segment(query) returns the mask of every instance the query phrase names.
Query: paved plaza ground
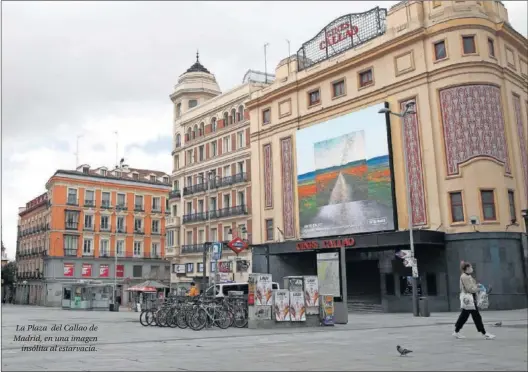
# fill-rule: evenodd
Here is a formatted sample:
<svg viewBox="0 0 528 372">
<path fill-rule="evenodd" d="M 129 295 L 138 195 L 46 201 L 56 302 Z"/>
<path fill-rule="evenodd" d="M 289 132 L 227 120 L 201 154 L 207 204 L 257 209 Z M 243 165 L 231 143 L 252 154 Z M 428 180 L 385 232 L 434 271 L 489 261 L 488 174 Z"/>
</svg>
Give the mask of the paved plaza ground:
<svg viewBox="0 0 528 372">
<path fill-rule="evenodd" d="M 410 314 L 381 314 L 349 315 L 349 324 L 326 328 L 265 330 L 233 329 L 214 329 L 199 331 L 140 326 L 137 312 L 84 312 L 6 304 L 2 309 L 2 370 L 98 371 L 109 370 L 124 371 L 169 370 L 173 371 L 278 370 L 457 370 L 508 370 L 527 371 L 528 339 L 527 310 L 483 312 L 484 321 L 490 332 L 498 335 L 495 340 L 487 341 L 478 335 L 470 319 L 464 330 L 467 340 L 455 340 L 451 336 L 457 313 L 432 314 L 431 318 L 415 318 Z M 22 351 L 22 345 L 94 346 L 97 351 Z M 73 336 L 96 336 L 98 341 L 85 344 L 78 342 L 44 342 L 44 336 Z M 89 326 L 95 324 L 98 328 L 97 332 L 51 331 L 53 324 Z M 17 325 L 30 325 L 47 326 L 47 332 L 17 331 Z M 15 336 L 39 335 L 43 342 L 27 342 L 15 341 Z M 396 344 L 415 350 L 409 357 L 399 357 L 396 351 Z M 502 327 L 492 327 L 499 320 L 503 323 Z"/>
</svg>

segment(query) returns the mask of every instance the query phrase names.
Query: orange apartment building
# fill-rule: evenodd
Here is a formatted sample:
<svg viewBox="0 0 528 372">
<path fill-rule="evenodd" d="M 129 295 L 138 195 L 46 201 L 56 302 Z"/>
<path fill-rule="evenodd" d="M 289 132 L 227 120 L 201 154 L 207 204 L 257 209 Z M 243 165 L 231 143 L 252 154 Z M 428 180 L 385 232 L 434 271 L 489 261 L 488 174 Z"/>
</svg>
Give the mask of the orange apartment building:
<svg viewBox="0 0 528 372">
<path fill-rule="evenodd" d="M 44 259 L 39 271 L 41 279 L 40 290 L 34 290 L 37 303 L 50 306 L 57 306 L 61 304 L 62 283 L 80 280 L 95 280 L 112 283 L 116 280 L 118 285 L 118 294 L 122 294 L 122 305 L 130 300 L 124 291 L 128 286 L 147 279 L 152 279 L 169 284 L 169 264 L 164 260 L 165 242 L 165 221 L 167 196 L 170 189 L 169 176 L 163 172 L 131 168 L 124 164 L 112 170 L 105 167 L 94 169 L 85 164 L 72 171 L 59 169 L 47 182 L 46 226 L 49 226 L 42 247 Z"/>
</svg>

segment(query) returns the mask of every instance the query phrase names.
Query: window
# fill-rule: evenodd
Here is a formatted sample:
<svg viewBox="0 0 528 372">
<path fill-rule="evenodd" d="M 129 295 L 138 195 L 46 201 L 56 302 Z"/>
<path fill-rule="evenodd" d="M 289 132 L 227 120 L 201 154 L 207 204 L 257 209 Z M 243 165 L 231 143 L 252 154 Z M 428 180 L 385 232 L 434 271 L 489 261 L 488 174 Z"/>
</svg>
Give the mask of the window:
<svg viewBox="0 0 528 372">
<path fill-rule="evenodd" d="M 159 234 L 160 232 L 160 221 L 158 220 L 152 220 L 152 233 Z"/>
<path fill-rule="evenodd" d="M 461 192 L 452 192 L 451 191 L 450 196 L 451 218 L 453 223 L 462 222 L 465 220 L 464 216 L 464 212 L 462 194 Z"/>
<path fill-rule="evenodd" d="M 75 211 L 68 211 L 68 209 L 65 213 L 65 228 L 69 230 L 78 230 L 79 212 Z"/>
<path fill-rule="evenodd" d="M 140 218 L 135 218 L 134 223 L 134 228 L 135 232 L 142 232 L 142 219 Z"/>
<path fill-rule="evenodd" d="M 84 205 L 87 206 L 94 206 L 95 204 L 94 191 L 92 190 L 86 190 L 85 193 L 85 201 Z"/>
<path fill-rule="evenodd" d="M 161 211 L 161 197 L 153 197 L 152 200 L 152 210 L 155 211 Z"/>
<path fill-rule="evenodd" d="M 110 207 L 110 192 L 102 192 L 102 207 Z"/>
<path fill-rule="evenodd" d="M 229 118 L 230 124 L 233 124 L 235 121 L 236 115 L 236 111 L 237 110 L 233 109 L 231 110 L 231 114 Z"/>
<path fill-rule="evenodd" d="M 217 128 L 217 123 L 216 118 L 212 118 L 211 121 L 211 128 L 212 132 L 216 132 Z"/>
<path fill-rule="evenodd" d="M 224 165 L 223 172 L 223 176 L 226 177 L 230 177 L 231 175 L 231 166 L 229 165 L 225 166 Z"/>
<path fill-rule="evenodd" d="M 101 243 L 100 250 L 100 256 L 105 257 L 110 255 L 109 246 L 109 240 L 105 239 L 103 239 L 99 242 Z"/>
<path fill-rule="evenodd" d="M 75 189 L 68 189 L 67 204 L 72 205 L 77 205 L 77 190 Z"/>
<path fill-rule="evenodd" d="M 83 167 L 82 170 L 84 174 L 89 174 L 89 168 L 87 167 Z"/>
<path fill-rule="evenodd" d="M 199 135 L 202 136 L 205 134 L 205 125 L 202 121 L 202 123 L 200 123 L 199 131 Z"/>
<path fill-rule="evenodd" d="M 121 178 L 121 174 L 122 176 L 121 172 L 116 171 L 115 173 L 115 177 L 120 178 Z"/>
<path fill-rule="evenodd" d="M 166 233 L 167 248 L 168 247 L 173 247 L 174 245 L 174 230 L 168 230 Z"/>
<path fill-rule="evenodd" d="M 262 120 L 264 125 L 272 123 L 271 122 L 271 108 L 270 110 L 269 108 L 262 111 Z"/>
<path fill-rule="evenodd" d="M 320 103 L 320 93 L 319 89 L 316 90 L 308 93 L 308 96 L 309 106 L 312 106 L 317 104 Z"/>
<path fill-rule="evenodd" d="M 245 192 L 243 191 L 238 191 L 237 196 L 237 204 L 238 206 L 242 206 L 245 205 Z"/>
<path fill-rule="evenodd" d="M 395 295 L 395 285 L 394 274 L 392 273 L 386 273 L 385 276 L 385 280 L 386 294 L 389 295 Z"/>
<path fill-rule="evenodd" d="M 204 145 L 200 145 L 202 146 L 199 146 L 198 152 L 199 156 L 199 161 L 203 161 L 205 156 Z"/>
<path fill-rule="evenodd" d="M 265 220 L 266 230 L 266 239 L 267 241 L 271 241 L 274 240 L 274 232 L 273 219 L 267 219 Z"/>
<path fill-rule="evenodd" d="M 103 169 L 102 171 L 101 169 L 101 175 L 103 176 L 107 176 L 107 171 Z"/>
<path fill-rule="evenodd" d="M 333 92 L 333 97 L 336 98 L 345 95 L 345 84 L 344 80 L 340 80 L 340 81 L 335 82 L 332 84 Z"/>
<path fill-rule="evenodd" d="M 210 210 L 212 211 L 216 211 L 217 209 L 217 198 L 215 197 L 211 197 L 210 200 Z"/>
<path fill-rule="evenodd" d="M 514 192 L 513 190 L 509 190 L 508 193 L 508 199 L 509 205 L 510 217 L 511 223 L 515 223 L 516 221 L 516 212 L 515 203 Z"/>
<path fill-rule="evenodd" d="M 226 208 L 230 208 L 231 206 L 231 194 L 224 194 L 223 199 L 223 207 Z"/>
<path fill-rule="evenodd" d="M 72 235 L 64 235 L 64 255 L 67 256 L 77 256 L 78 242 L 78 236 Z"/>
<path fill-rule="evenodd" d="M 223 229 L 223 236 L 224 240 L 230 240 L 231 238 L 232 233 L 231 228 L 230 226 L 224 226 Z"/>
<path fill-rule="evenodd" d="M 93 215 L 89 215 L 85 214 L 84 219 L 84 229 L 87 230 L 93 230 Z"/>
<path fill-rule="evenodd" d="M 139 278 L 142 277 L 142 266 L 140 265 L 134 265 L 133 268 L 133 277 Z"/>
<path fill-rule="evenodd" d="M 237 148 L 239 149 L 245 147 L 244 142 L 244 133 L 243 131 L 239 131 L 237 134 Z"/>
<path fill-rule="evenodd" d="M 223 138 L 223 152 L 225 153 L 231 151 L 230 146 L 231 143 L 230 138 L 231 137 L 227 136 Z"/>
<path fill-rule="evenodd" d="M 193 211 L 192 206 L 192 202 L 187 202 L 187 214 L 192 214 Z"/>
<path fill-rule="evenodd" d="M 493 58 L 495 58 L 494 40 L 490 38 L 488 38 L 488 46 L 489 56 Z"/>
<path fill-rule="evenodd" d="M 83 255 L 92 255 L 93 253 L 92 248 L 93 250 L 93 241 L 94 240 L 85 238 L 83 244 Z"/>
<path fill-rule="evenodd" d="M 229 116 L 227 112 L 226 111 L 223 115 L 224 125 L 224 127 L 227 127 L 229 123 Z"/>
<path fill-rule="evenodd" d="M 125 232 L 125 217 L 123 216 L 118 216 L 117 219 L 117 232 Z"/>
<path fill-rule="evenodd" d="M 156 176 L 152 175 L 150 177 L 150 181 L 152 182 L 156 182 Z"/>
<path fill-rule="evenodd" d="M 186 186 L 188 187 L 192 187 L 193 182 L 192 180 L 192 176 L 188 176 L 186 179 Z"/>
<path fill-rule="evenodd" d="M 178 103 L 176 106 L 176 118 L 179 118 L 181 115 L 181 103 Z"/>
<path fill-rule="evenodd" d="M 133 249 L 133 253 L 134 257 L 141 257 L 142 255 L 142 243 L 139 241 L 134 241 Z"/>
<path fill-rule="evenodd" d="M 435 273 L 427 273 L 425 279 L 426 277 L 426 283 L 427 295 L 430 296 L 436 296 L 438 295 L 437 282 L 437 278 Z"/>
<path fill-rule="evenodd" d="M 197 266 L 197 272 L 199 273 L 203 273 L 204 269 L 204 267 L 203 263 L 198 263 Z"/>
<path fill-rule="evenodd" d="M 136 195 L 135 198 L 135 210 L 138 211 L 142 211 L 143 209 L 143 196 L 139 195 Z"/>
<path fill-rule="evenodd" d="M 177 210 L 177 205 L 173 205 L 172 208 L 172 216 L 175 217 L 178 215 Z"/>
<path fill-rule="evenodd" d="M 127 195 L 118 193 L 117 196 L 117 206 L 121 208 L 124 208 L 126 204 L 126 196 Z"/>
<path fill-rule="evenodd" d="M 463 53 L 466 54 L 475 54 L 476 52 L 475 36 L 464 36 L 462 37 L 463 49 Z"/>
<path fill-rule="evenodd" d="M 214 242 L 218 241 L 218 229 L 216 228 L 211 228 L 211 241 Z"/>
<path fill-rule="evenodd" d="M 217 143 L 218 142 L 214 141 L 210 143 L 211 149 L 211 157 L 217 156 Z"/>
<path fill-rule="evenodd" d="M 110 216 L 101 216 L 101 224 L 100 229 L 103 230 L 107 231 L 110 230 L 109 217 Z"/>
<path fill-rule="evenodd" d="M 365 87 L 370 85 L 373 84 L 373 78 L 372 69 L 369 69 L 359 73 L 360 88 L 361 87 Z"/>
<path fill-rule="evenodd" d="M 193 240 L 192 231 L 187 231 L 186 234 L 186 243 L 187 245 L 191 245 L 193 244 Z"/>
<path fill-rule="evenodd" d="M 197 204 L 198 209 L 198 213 L 203 213 L 204 211 L 204 201 L 202 200 L 198 200 L 198 206 Z"/>
<path fill-rule="evenodd" d="M 139 175 L 140 174 L 136 173 L 131 174 L 133 175 L 133 179 L 135 180 L 139 180 Z"/>
<path fill-rule="evenodd" d="M 119 257 L 123 257 L 125 256 L 124 241 L 122 240 L 117 240 L 116 243 L 116 250 L 117 254 Z"/>
<path fill-rule="evenodd" d="M 178 133 L 177 132 L 175 139 L 175 147 L 177 148 L 181 147 L 181 135 Z"/>
<path fill-rule="evenodd" d="M 481 193 L 481 202 L 482 206 L 483 218 L 486 221 L 496 221 L 496 215 L 494 195 L 494 190 L 481 190 L 480 195 Z"/>
<path fill-rule="evenodd" d="M 151 245 L 151 253 L 152 257 L 158 258 L 160 256 L 159 253 L 159 246 L 160 244 L 156 242 L 153 242 Z"/>
<path fill-rule="evenodd" d="M 237 174 L 243 174 L 244 172 L 244 166 L 245 162 L 243 161 L 241 161 L 237 163 Z"/>
<path fill-rule="evenodd" d="M 434 45 L 435 60 L 441 60 L 447 58 L 447 55 L 445 41 L 441 40 L 443 41 L 436 42 Z"/>
<path fill-rule="evenodd" d="M 188 150 L 186 156 L 186 161 L 187 165 L 188 165 L 192 164 L 194 155 L 193 150 Z"/>
<path fill-rule="evenodd" d="M 205 231 L 203 230 L 199 230 L 198 233 L 198 244 L 203 244 L 205 241 Z"/>
<path fill-rule="evenodd" d="M 186 266 L 186 273 L 193 273 L 194 271 L 194 263 L 187 263 Z"/>
<path fill-rule="evenodd" d="M 237 117 L 237 121 L 243 121 L 244 119 L 244 110 L 243 106 L 239 106 L 238 109 Z"/>
<path fill-rule="evenodd" d="M 196 107 L 198 105 L 198 101 L 194 99 L 188 101 L 188 105 L 189 109 Z"/>
</svg>

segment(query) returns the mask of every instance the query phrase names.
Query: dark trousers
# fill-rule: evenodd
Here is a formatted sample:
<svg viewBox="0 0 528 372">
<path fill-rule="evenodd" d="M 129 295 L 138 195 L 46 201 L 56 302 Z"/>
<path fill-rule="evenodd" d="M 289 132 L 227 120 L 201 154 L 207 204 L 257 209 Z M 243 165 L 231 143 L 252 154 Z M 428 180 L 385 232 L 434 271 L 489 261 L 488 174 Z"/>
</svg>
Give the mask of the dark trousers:
<svg viewBox="0 0 528 372">
<path fill-rule="evenodd" d="M 471 315 L 478 332 L 483 333 L 481 334 L 486 334 L 486 332 L 483 323 L 482 318 L 478 310 L 468 310 L 462 309 L 458 319 L 455 325 L 455 332 L 459 332 L 462 328 L 468 319 L 470 315 Z"/>
</svg>

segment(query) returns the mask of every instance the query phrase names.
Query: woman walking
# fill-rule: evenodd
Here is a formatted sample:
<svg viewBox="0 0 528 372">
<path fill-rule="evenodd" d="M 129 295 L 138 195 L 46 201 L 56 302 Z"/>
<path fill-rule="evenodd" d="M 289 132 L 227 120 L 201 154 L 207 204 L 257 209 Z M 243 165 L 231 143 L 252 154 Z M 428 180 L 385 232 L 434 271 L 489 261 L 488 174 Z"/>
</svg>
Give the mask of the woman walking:
<svg viewBox="0 0 528 372">
<path fill-rule="evenodd" d="M 466 338 L 461 334 L 459 333 L 469 317 L 471 315 L 478 332 L 482 333 L 485 338 L 486 339 L 490 340 L 495 338 L 495 336 L 486 332 L 483 323 L 482 318 L 478 310 L 477 303 L 477 294 L 479 291 L 479 287 L 475 280 L 471 275 L 473 273 L 473 269 L 470 263 L 462 262 L 461 265 L 460 290 L 461 313 L 455 325 L 455 330 L 453 334 L 454 337 L 459 339 Z"/>
</svg>

